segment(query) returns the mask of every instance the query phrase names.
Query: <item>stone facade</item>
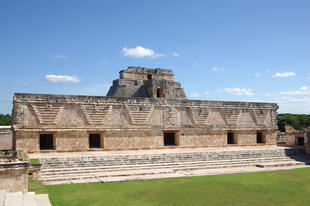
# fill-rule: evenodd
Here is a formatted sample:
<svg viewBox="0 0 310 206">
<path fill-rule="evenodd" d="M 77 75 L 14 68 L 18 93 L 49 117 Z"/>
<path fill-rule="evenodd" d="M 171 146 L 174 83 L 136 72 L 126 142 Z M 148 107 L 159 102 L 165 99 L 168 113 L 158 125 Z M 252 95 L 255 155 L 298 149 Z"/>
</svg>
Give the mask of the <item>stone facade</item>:
<svg viewBox="0 0 310 206">
<path fill-rule="evenodd" d="M 309 150 L 310 142 L 310 128 L 306 128 L 300 129 L 298 130 L 290 126 L 285 126 L 285 132 L 286 146 L 304 146 L 305 148 Z"/>
<path fill-rule="evenodd" d="M 0 126 L 0 150 L 8 150 L 12 149 L 12 135 L 11 126 Z"/>
<path fill-rule="evenodd" d="M 29 94 L 15 93 L 13 103 L 13 128 L 17 149 L 25 150 L 29 152 L 39 152 L 45 138 L 49 139 L 49 150 L 66 151 L 109 150 L 138 149 L 150 149 L 170 147 L 196 147 L 266 145 L 276 145 L 277 133 L 276 119 L 278 104 L 270 103 L 240 102 L 186 100 L 184 92 L 179 83 L 174 83 L 172 70 L 167 70 L 130 67 L 127 71 L 120 71 L 120 79 L 114 81 L 107 97 L 91 96 L 61 95 Z M 141 97 L 135 97 L 138 93 Z"/>
<path fill-rule="evenodd" d="M 14 151 L 7 150 L 3 150 L 1 151 L 0 152 L 0 190 L 5 190 L 8 192 L 15 192 L 20 191 L 24 192 L 24 193 L 28 191 L 28 162 L 24 161 L 20 161 L 16 156 L 16 152 Z"/>
</svg>

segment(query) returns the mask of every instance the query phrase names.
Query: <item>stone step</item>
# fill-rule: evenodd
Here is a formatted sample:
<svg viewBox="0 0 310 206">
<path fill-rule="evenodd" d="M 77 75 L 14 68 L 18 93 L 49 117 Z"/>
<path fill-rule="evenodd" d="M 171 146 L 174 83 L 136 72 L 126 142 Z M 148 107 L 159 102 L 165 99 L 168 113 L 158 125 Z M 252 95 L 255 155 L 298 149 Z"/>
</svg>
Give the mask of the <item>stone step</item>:
<svg viewBox="0 0 310 206">
<path fill-rule="evenodd" d="M 310 160 L 310 156 L 305 154 L 304 150 L 279 148 L 271 149 L 262 149 L 242 150 L 230 150 L 197 152 L 193 152 L 159 153 L 149 153 L 131 154 L 123 155 L 125 153 L 108 155 L 112 153 L 98 153 L 102 156 L 91 153 L 79 156 L 71 156 L 55 158 L 41 158 L 40 160 L 42 167 L 40 180 L 45 184 L 51 185 L 54 184 L 62 184 L 96 182 L 123 181 L 131 180 L 188 176 L 194 176 L 200 174 L 216 174 L 222 171 L 258 171 L 279 168 L 284 168 L 305 167 Z"/>
<path fill-rule="evenodd" d="M 40 206 L 37 204 L 36 197 L 36 196 L 34 192 L 29 192 L 25 194 L 24 193 L 23 200 L 23 206 Z"/>
<path fill-rule="evenodd" d="M 62 162 L 70 160 L 72 161 L 87 160 L 103 160 L 107 161 L 111 160 L 115 161 L 120 160 L 120 161 L 125 160 L 143 160 L 141 159 L 150 160 L 165 160 L 170 159 L 174 160 L 191 159 L 193 158 L 213 160 L 226 159 L 229 157 L 235 159 L 249 157 L 265 157 L 286 156 L 290 156 L 305 155 L 305 151 L 298 151 L 300 150 L 294 151 L 275 150 L 269 151 L 254 150 L 252 151 L 248 151 L 238 152 L 234 151 L 216 152 L 200 152 L 192 153 L 160 154 L 130 155 L 105 156 L 97 157 L 90 156 L 86 157 L 56 158 L 45 158 L 41 159 L 42 163 L 57 162 Z"/>
<path fill-rule="evenodd" d="M 6 192 L 5 190 L 0 190 L 0 206 L 4 206 L 4 204 Z"/>
<path fill-rule="evenodd" d="M 297 166 L 295 167 L 289 167 L 291 168 L 284 167 L 269 168 L 249 167 L 235 168 L 213 169 L 209 169 L 205 170 L 205 169 L 191 171 L 189 172 L 185 171 L 181 171 L 173 173 L 159 174 L 151 174 L 142 176 L 140 175 L 124 176 L 104 177 L 84 179 L 78 180 L 80 179 L 72 180 L 55 181 L 45 182 L 44 184 L 48 185 L 67 184 L 82 183 L 99 182 L 103 182 L 105 183 L 114 182 L 132 181 L 145 180 L 158 179 L 173 178 L 183 177 L 198 176 L 216 175 L 225 174 L 230 174 L 243 173 L 263 171 L 270 171 L 282 169 L 284 169 L 301 168 Z"/>
<path fill-rule="evenodd" d="M 191 155 L 172 155 L 174 156 L 169 155 L 156 156 L 151 155 L 147 156 L 126 156 L 120 157 L 116 156 L 108 157 L 100 157 L 86 158 L 88 157 L 80 158 L 72 158 L 50 159 L 41 159 L 41 163 L 49 164 L 50 163 L 65 163 L 69 161 L 71 162 L 88 161 L 107 161 L 105 162 L 112 161 L 126 162 L 131 161 L 167 161 L 172 160 L 187 161 L 192 159 L 201 160 L 210 160 L 208 161 L 215 160 L 221 160 L 234 159 L 259 158 L 280 157 L 292 157 L 292 158 L 300 156 L 306 156 L 305 154 L 295 155 L 289 155 L 289 156 L 284 154 L 272 155 L 268 155 L 268 156 L 256 154 L 234 156 L 233 154 L 229 155 L 221 154 L 215 155 L 211 155 L 193 154 Z"/>
<path fill-rule="evenodd" d="M 147 164 L 151 162 L 147 161 L 143 161 L 138 164 L 120 164 L 122 163 L 111 165 L 104 162 L 83 161 L 79 162 L 74 164 L 73 164 L 69 162 L 68 163 L 60 164 L 54 164 L 49 166 L 53 166 L 54 169 L 59 168 L 59 169 L 63 168 L 88 167 L 99 167 L 97 166 L 106 167 L 111 167 L 115 166 L 116 167 L 122 165 L 133 165 L 131 166 L 138 165 L 156 165 L 156 163 L 151 164 Z M 262 158 L 242 159 L 227 160 L 209 161 L 193 161 L 199 163 L 199 162 L 203 163 L 204 162 L 208 163 L 217 162 L 215 163 L 229 161 L 227 162 L 236 161 L 260 161 L 258 160 L 264 161 L 268 161 L 273 160 L 278 161 L 282 159 L 285 160 L 292 160 L 292 158 L 288 157 L 277 157 L 275 158 Z M 194 162 L 162 162 L 158 164 L 160 165 L 173 164 L 190 164 Z M 300 157 L 296 157 L 293 159 L 300 161 L 302 161 L 306 159 L 309 159 L 310 157 L 306 156 L 305 157 L 301 156 Z M 42 171 L 45 171 L 52 167 L 44 167 L 43 165 Z"/>
<path fill-rule="evenodd" d="M 38 206 L 52 206 L 49 199 L 47 194 L 40 194 L 36 195 L 36 200 L 38 204 Z"/>
<path fill-rule="evenodd" d="M 24 194 L 21 192 L 7 192 L 4 190 L 0 190 L 0 206 L 51 206 L 51 204 L 48 198 L 48 196 L 47 194 L 37 195 L 33 192 L 29 192 Z"/>
<path fill-rule="evenodd" d="M 258 164 L 254 162 L 255 163 L 248 163 L 230 164 L 214 165 L 210 165 L 200 166 L 202 165 L 194 166 L 187 166 L 189 167 L 183 166 L 174 167 L 160 168 L 137 168 L 137 170 L 126 170 L 122 169 L 114 171 L 90 171 L 86 172 L 84 171 L 61 173 L 56 173 L 53 175 L 42 175 L 40 180 L 44 182 L 55 181 L 59 181 L 89 179 L 94 178 L 96 179 L 104 177 L 112 177 L 127 176 L 138 175 L 142 176 L 147 175 L 156 175 L 172 173 L 184 171 L 192 171 L 206 169 L 204 170 L 212 169 L 235 168 L 248 167 L 252 166 L 253 167 L 257 166 L 263 163 Z M 270 163 L 270 167 L 275 167 L 278 165 L 282 167 L 292 166 L 305 165 L 305 163 L 301 164 L 301 162 L 296 162 L 295 164 L 291 161 L 288 163 Z"/>
<path fill-rule="evenodd" d="M 256 165 L 256 167 L 266 168 L 273 167 L 288 167 L 295 166 L 310 165 L 310 161 L 306 162 L 305 162 L 289 161 L 288 162 L 284 162 L 272 163 L 261 163 Z"/>
<path fill-rule="evenodd" d="M 162 174 L 173 173 L 174 171 L 170 169 L 152 169 L 154 170 L 146 171 L 142 171 L 144 170 L 138 171 L 128 171 L 124 172 L 122 171 L 110 172 L 98 173 L 94 173 L 87 175 L 75 174 L 77 175 L 67 175 L 52 177 L 42 177 L 38 179 L 43 182 L 54 181 L 73 180 L 78 180 L 95 178 L 110 177 L 130 176 L 136 175 L 139 176 L 149 175 L 158 174 Z"/>
<path fill-rule="evenodd" d="M 183 164 L 176 163 L 164 164 L 157 164 L 135 165 L 121 166 L 93 167 L 77 167 L 73 168 L 55 169 L 43 169 L 41 172 L 42 176 L 54 175 L 63 174 L 87 173 L 92 173 L 98 171 L 114 171 L 123 170 L 121 171 L 130 170 L 135 170 L 159 168 L 175 168 L 180 167 L 178 168 L 200 167 L 211 166 L 232 165 L 230 166 L 237 165 L 252 165 L 260 163 L 271 162 L 292 161 L 292 159 L 280 159 L 272 160 L 274 159 L 263 160 L 259 160 L 251 159 L 253 160 L 239 161 L 233 161 L 211 162 L 194 162 Z M 310 159 L 305 159 L 309 161 Z"/>
<path fill-rule="evenodd" d="M 23 196 L 22 192 L 9 192 L 11 193 L 6 193 L 5 201 L 4 206 L 22 206 L 23 202 Z"/>
</svg>

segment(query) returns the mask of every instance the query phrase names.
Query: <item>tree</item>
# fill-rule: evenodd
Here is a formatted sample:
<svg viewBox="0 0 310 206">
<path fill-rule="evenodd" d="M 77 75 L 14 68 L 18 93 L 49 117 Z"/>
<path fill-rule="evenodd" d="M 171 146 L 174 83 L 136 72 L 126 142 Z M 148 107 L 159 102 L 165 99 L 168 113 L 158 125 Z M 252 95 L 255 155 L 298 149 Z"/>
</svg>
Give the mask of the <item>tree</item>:
<svg viewBox="0 0 310 206">
<path fill-rule="evenodd" d="M 278 117 L 278 126 L 280 131 L 285 132 L 285 126 L 288 125 L 293 127 L 296 129 L 300 129 L 305 128 L 310 126 L 310 115 L 302 114 L 279 114 Z"/>
<path fill-rule="evenodd" d="M 11 116 L 8 114 L 0 114 L 0 125 L 3 125 L 1 126 L 6 125 L 11 125 Z"/>
</svg>

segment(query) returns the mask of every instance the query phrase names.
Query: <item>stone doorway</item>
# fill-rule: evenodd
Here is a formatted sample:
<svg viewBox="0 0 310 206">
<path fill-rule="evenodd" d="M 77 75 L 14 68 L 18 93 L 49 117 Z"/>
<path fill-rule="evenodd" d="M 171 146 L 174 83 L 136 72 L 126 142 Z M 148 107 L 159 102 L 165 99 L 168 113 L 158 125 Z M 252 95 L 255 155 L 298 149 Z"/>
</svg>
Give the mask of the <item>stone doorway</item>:
<svg viewBox="0 0 310 206">
<path fill-rule="evenodd" d="M 227 132 L 227 144 L 236 144 L 234 137 L 234 133 L 232 132 Z"/>
<path fill-rule="evenodd" d="M 99 134 L 89 134 L 89 148 L 101 148 L 101 135 Z"/>
<path fill-rule="evenodd" d="M 156 97 L 158 98 L 162 98 L 163 97 L 162 90 L 161 88 L 157 88 L 156 93 Z"/>
<path fill-rule="evenodd" d="M 53 134 L 40 134 L 40 150 L 51 150 L 55 149 L 53 147 Z"/>
<path fill-rule="evenodd" d="M 164 132 L 164 146 L 176 146 L 176 133 L 174 132 Z"/>
<path fill-rule="evenodd" d="M 299 146 L 304 146 L 304 137 L 296 137 L 296 145 Z"/>
<path fill-rule="evenodd" d="M 262 132 L 257 132 L 256 135 L 256 142 L 257 144 L 261 144 L 265 143 L 265 138 Z"/>
</svg>

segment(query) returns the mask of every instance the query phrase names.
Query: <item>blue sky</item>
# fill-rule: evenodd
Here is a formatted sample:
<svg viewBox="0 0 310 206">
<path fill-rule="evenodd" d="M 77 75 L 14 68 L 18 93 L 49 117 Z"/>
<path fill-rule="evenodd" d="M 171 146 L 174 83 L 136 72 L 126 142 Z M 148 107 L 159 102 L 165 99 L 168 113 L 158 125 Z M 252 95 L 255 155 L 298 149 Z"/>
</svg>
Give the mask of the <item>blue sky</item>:
<svg viewBox="0 0 310 206">
<path fill-rule="evenodd" d="M 124 1 L 116 0 L 110 1 L 50 0 L 0 0 L 0 113 L 11 113 L 13 92 L 65 94 L 105 95 L 113 80 L 118 78 L 118 72 L 130 66 L 140 66 L 171 69 L 175 72 L 175 80 L 181 83 L 189 99 L 241 101 L 260 101 L 275 102 L 279 104 L 279 112 L 302 113 L 310 114 L 310 0 L 226 0 L 202 1 L 160 0 L 152 1 L 138 0 Z"/>
</svg>

